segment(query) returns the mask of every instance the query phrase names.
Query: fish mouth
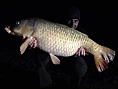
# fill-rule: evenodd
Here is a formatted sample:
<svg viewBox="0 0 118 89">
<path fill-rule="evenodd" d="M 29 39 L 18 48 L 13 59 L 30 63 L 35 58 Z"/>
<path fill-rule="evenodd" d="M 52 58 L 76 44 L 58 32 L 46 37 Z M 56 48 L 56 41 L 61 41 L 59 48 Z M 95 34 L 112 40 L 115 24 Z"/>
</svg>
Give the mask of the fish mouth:
<svg viewBox="0 0 118 89">
<path fill-rule="evenodd" d="M 8 26 L 4 28 L 7 33 L 10 34 L 15 35 L 15 33 L 10 30 L 10 26 Z"/>
<path fill-rule="evenodd" d="M 4 28 L 7 33 L 10 34 L 17 36 L 22 36 L 18 33 L 16 33 L 10 30 L 10 26 L 8 26 Z"/>
<path fill-rule="evenodd" d="M 10 26 L 4 28 L 7 33 L 11 33 Z"/>
</svg>

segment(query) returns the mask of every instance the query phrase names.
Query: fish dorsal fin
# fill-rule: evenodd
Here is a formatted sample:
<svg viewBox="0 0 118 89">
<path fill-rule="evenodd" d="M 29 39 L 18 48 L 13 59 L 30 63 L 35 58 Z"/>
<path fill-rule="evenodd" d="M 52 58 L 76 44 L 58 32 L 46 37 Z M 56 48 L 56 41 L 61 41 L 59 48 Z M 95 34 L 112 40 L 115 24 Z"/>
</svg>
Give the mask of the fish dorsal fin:
<svg viewBox="0 0 118 89">
<path fill-rule="evenodd" d="M 20 46 L 20 51 L 21 55 L 24 53 L 27 48 L 29 43 L 33 38 L 32 36 L 30 37 L 28 37 L 24 43 Z"/>
<path fill-rule="evenodd" d="M 57 57 L 50 53 L 50 56 L 53 64 L 60 64 L 60 61 Z"/>
</svg>

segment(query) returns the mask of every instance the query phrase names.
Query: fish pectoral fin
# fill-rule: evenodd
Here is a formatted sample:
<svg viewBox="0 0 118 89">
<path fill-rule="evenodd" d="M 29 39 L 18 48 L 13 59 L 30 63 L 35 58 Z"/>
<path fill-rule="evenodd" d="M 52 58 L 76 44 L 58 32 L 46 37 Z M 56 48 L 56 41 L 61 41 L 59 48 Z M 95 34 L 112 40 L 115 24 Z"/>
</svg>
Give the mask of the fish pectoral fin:
<svg viewBox="0 0 118 89">
<path fill-rule="evenodd" d="M 50 56 L 53 64 L 60 64 L 60 61 L 57 57 L 50 53 Z"/>
<path fill-rule="evenodd" d="M 24 53 L 27 48 L 29 43 L 33 38 L 34 37 L 28 37 L 24 43 L 20 46 L 20 51 L 21 55 Z"/>
</svg>

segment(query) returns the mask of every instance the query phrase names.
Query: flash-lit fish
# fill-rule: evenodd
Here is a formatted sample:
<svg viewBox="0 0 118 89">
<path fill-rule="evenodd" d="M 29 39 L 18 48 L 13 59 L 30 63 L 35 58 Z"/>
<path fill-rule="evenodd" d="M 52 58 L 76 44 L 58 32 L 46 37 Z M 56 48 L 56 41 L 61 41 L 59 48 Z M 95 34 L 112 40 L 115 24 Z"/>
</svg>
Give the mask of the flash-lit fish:
<svg viewBox="0 0 118 89">
<path fill-rule="evenodd" d="M 20 48 L 21 54 L 23 54 L 28 46 L 29 42 L 35 37 L 37 39 L 38 43 L 38 48 L 39 48 L 49 53 L 52 61 L 55 64 L 59 64 L 60 62 L 60 60 L 55 56 L 63 56 L 65 57 L 74 55 L 77 52 L 78 48 L 83 47 L 85 48 L 87 52 L 93 54 L 96 66 L 99 72 L 101 72 L 108 68 L 108 62 L 113 60 L 115 55 L 115 51 L 111 49 L 104 46 L 98 44 L 91 39 L 85 34 L 73 29 L 61 24 L 56 23 L 46 20 L 38 18 L 36 19 L 31 18 L 31 19 L 22 20 L 18 22 L 17 21 L 17 26 L 13 27 L 15 28 L 9 27 L 8 29 L 6 26 L 5 30 L 9 33 L 14 34 L 21 36 L 25 36 L 28 37 L 24 43 L 22 44 Z"/>
</svg>

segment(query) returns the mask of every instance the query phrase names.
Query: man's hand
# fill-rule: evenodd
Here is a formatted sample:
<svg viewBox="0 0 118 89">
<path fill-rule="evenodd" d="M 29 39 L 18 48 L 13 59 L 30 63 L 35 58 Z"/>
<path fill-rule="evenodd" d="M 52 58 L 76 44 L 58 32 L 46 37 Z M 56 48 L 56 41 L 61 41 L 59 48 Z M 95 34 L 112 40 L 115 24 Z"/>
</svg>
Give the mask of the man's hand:
<svg viewBox="0 0 118 89">
<path fill-rule="evenodd" d="M 30 48 L 36 48 L 37 46 L 37 39 L 35 38 L 33 38 L 30 42 L 29 44 Z M 23 41 L 24 40 L 28 37 L 23 37 Z"/>
<path fill-rule="evenodd" d="M 36 48 L 37 46 L 37 42 L 36 38 L 34 38 L 30 41 L 29 46 L 32 48 Z"/>
<path fill-rule="evenodd" d="M 84 56 L 88 54 L 87 52 L 86 54 L 86 50 L 82 47 L 81 46 L 75 54 L 75 56 L 82 56 L 80 55 Z"/>
</svg>

